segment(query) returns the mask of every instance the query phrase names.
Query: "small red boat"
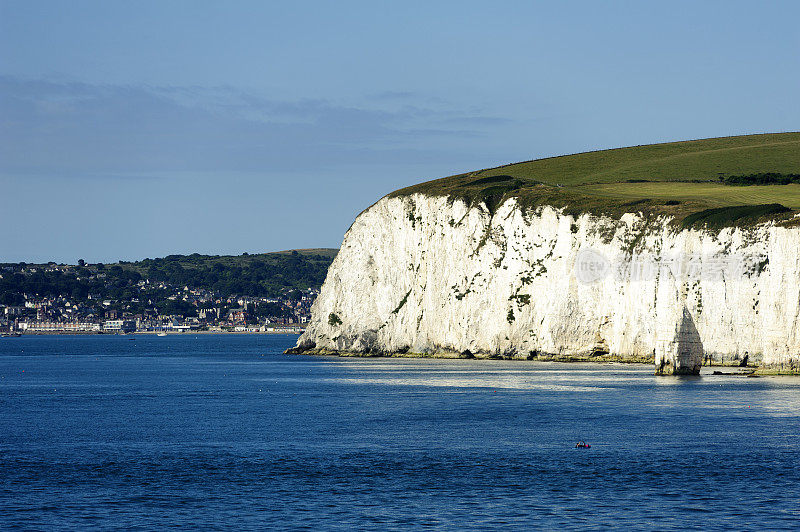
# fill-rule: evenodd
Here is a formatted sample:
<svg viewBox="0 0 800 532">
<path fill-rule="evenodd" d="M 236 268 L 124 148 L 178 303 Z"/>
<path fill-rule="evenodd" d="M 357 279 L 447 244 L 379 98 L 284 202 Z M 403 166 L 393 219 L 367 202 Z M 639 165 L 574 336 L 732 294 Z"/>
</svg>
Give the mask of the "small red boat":
<svg viewBox="0 0 800 532">
<path fill-rule="evenodd" d="M 575 447 L 578 448 L 591 448 L 591 446 L 585 442 L 583 441 L 579 441 L 576 445 Z"/>
</svg>

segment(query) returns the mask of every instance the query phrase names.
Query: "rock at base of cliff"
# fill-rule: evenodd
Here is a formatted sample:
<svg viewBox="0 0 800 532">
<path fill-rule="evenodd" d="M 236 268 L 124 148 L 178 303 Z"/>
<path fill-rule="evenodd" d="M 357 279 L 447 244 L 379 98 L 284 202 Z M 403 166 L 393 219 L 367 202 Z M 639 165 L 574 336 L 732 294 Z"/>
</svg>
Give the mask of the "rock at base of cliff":
<svg viewBox="0 0 800 532">
<path fill-rule="evenodd" d="M 703 346 L 693 319 L 688 310 L 684 308 L 680 319 L 673 330 L 665 332 L 660 332 L 655 353 L 655 375 L 699 375 L 703 360 Z"/>
</svg>

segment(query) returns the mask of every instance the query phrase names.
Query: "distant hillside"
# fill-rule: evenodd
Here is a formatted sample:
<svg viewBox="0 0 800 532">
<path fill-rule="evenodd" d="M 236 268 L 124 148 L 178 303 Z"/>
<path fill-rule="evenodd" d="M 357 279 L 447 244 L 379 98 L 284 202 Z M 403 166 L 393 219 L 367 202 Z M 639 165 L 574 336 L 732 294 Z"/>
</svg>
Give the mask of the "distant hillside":
<svg viewBox="0 0 800 532">
<path fill-rule="evenodd" d="M 668 215 L 679 221 L 706 210 L 749 205 L 783 205 L 787 210 L 773 209 L 779 217 L 787 218 L 800 209 L 800 186 L 792 176 L 800 172 L 800 132 L 728 137 L 648 145 L 567 155 L 505 165 L 430 181 L 396 191 L 390 196 L 402 196 L 416 193 L 460 198 L 472 204 L 484 204 L 491 210 L 507 198 L 516 197 L 525 206 L 553 205 L 574 213 L 586 212 L 616 216 L 628 211 Z M 763 176 L 777 176 L 772 180 Z M 741 216 L 735 223 L 743 223 Z"/>
<path fill-rule="evenodd" d="M 257 297 L 277 297 L 293 291 L 321 287 L 329 267 L 338 250 L 332 249 L 307 249 L 237 256 L 191 255 L 171 255 L 166 257 L 132 262 L 121 261 L 113 264 L 87 264 L 71 265 L 10 263 L 0 264 L 0 304 L 11 305 L 21 304 L 25 294 L 47 297 L 64 296 L 79 301 L 86 300 L 90 294 L 104 299 L 128 300 L 141 294 L 133 288 L 140 280 L 204 290 L 226 297 L 237 295 Z M 153 292 L 153 300 L 167 295 Z"/>
<path fill-rule="evenodd" d="M 176 255 L 130 263 L 120 263 L 121 268 L 140 273 L 143 278 L 213 291 L 223 295 L 277 296 L 294 289 L 318 288 L 323 283 L 329 266 L 338 250 L 332 249 L 308 249 L 258 254 L 245 254 L 237 256 L 220 256 L 193 254 L 188 256 Z"/>
</svg>

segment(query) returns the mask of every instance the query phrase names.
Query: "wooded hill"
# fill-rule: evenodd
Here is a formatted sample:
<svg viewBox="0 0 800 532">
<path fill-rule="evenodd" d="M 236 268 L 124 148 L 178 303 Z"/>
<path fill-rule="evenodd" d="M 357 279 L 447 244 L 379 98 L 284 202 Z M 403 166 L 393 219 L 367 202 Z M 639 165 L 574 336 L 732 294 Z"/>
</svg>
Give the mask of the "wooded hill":
<svg viewBox="0 0 800 532">
<path fill-rule="evenodd" d="M 224 297 L 239 295 L 258 297 L 277 297 L 293 291 L 320 287 L 337 250 L 333 249 L 310 249 L 236 256 L 193 255 L 171 255 L 167 257 L 130 262 L 122 261 L 112 264 L 87 264 L 82 261 L 75 265 L 12 263 L 0 263 L 0 304 L 17 305 L 23 303 L 25 294 L 41 297 L 66 297 L 79 301 L 85 300 L 90 294 L 103 299 L 130 300 L 140 295 L 141 290 L 136 288 L 140 281 L 209 291 Z M 160 294 L 169 298 L 169 290 L 158 291 L 154 288 L 151 293 L 158 299 Z"/>
</svg>

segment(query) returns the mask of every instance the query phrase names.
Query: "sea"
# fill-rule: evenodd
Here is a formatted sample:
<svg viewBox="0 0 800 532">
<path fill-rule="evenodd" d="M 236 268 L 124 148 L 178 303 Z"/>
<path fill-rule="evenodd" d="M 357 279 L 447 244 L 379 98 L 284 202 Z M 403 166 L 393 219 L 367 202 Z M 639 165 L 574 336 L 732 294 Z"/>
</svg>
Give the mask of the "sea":
<svg viewBox="0 0 800 532">
<path fill-rule="evenodd" d="M 640 365 L 527 362 L 522 361 L 320 357 L 282 354 L 297 338 L 290 335 L 28 336 L 0 339 L 0 529 L 62 530 L 265 529 L 296 530 L 421 530 L 623 529 L 627 530 L 800 529 L 800 378 L 702 374 L 695 378 L 655 377 L 652 367 Z M 583 440 L 590 448 L 575 448 Z"/>
</svg>

